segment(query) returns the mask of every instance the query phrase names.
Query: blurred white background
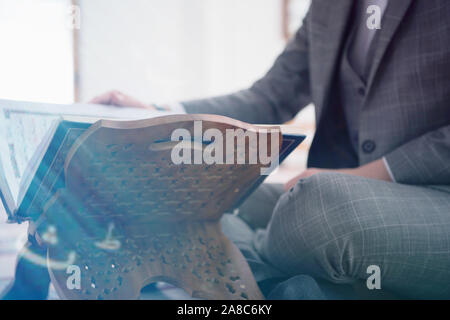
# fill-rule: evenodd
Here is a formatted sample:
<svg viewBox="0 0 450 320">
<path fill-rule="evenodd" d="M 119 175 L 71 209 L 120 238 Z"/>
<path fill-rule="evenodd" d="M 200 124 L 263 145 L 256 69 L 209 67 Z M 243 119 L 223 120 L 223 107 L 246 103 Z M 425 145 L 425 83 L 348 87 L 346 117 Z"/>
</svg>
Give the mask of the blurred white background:
<svg viewBox="0 0 450 320">
<path fill-rule="evenodd" d="M 248 87 L 267 71 L 286 43 L 284 25 L 291 33 L 299 27 L 311 0 L 75 0 L 0 0 L 0 99 L 8 99 L 59 103 L 84 102 L 109 89 L 117 89 L 134 96 L 144 101 L 162 103 L 221 94 Z M 25 234 L 26 226 L 4 225 L 5 216 L 0 204 L 0 291 L 7 279 L 12 278 L 17 248 L 16 242 Z M 301 114 L 298 122 L 311 138 L 313 132 L 314 113 L 311 107 Z M 308 142 L 301 151 L 286 161 L 299 169 L 305 166 Z M 73 29 L 74 16 L 73 4 L 80 7 L 80 30 Z M 286 13 L 284 9 L 288 2 L 290 10 Z"/>
<path fill-rule="evenodd" d="M 74 101 L 74 53 L 79 61 L 77 70 L 79 101 L 85 101 L 102 92 L 113 88 L 121 90 L 149 102 L 168 102 L 226 93 L 249 86 L 266 72 L 285 45 L 283 34 L 283 0 L 76 0 L 0 0 L 0 37 L 3 48 L 0 53 L 0 98 L 66 103 Z M 293 29 L 300 25 L 309 5 L 309 0 L 290 0 L 292 4 L 289 25 Z M 72 3 L 80 7 L 80 28 L 77 33 L 75 50 L 73 32 L 70 23 L 73 19 Z"/>
<path fill-rule="evenodd" d="M 1 45 L 0 56 L 0 98 L 9 99 L 67 103 L 73 101 L 73 71 L 72 44 L 72 31 L 66 25 L 70 0 L 0 0 L 0 41 Z"/>
</svg>

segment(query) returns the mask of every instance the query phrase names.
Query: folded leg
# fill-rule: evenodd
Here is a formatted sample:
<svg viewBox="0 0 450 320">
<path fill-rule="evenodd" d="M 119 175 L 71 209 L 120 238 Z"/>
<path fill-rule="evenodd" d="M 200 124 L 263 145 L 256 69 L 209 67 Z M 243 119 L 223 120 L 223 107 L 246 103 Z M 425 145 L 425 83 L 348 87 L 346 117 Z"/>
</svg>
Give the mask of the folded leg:
<svg viewBox="0 0 450 320">
<path fill-rule="evenodd" d="M 255 246 L 261 257 L 288 275 L 308 274 L 337 283 L 346 284 L 368 280 L 368 267 L 374 265 L 379 267 L 381 272 L 381 288 L 405 296 L 416 298 L 450 298 L 450 193 L 426 187 L 409 186 L 335 173 L 322 173 L 301 181 L 289 192 L 282 195 L 275 208 L 270 222 L 266 230 L 260 230 L 255 238 Z"/>
</svg>

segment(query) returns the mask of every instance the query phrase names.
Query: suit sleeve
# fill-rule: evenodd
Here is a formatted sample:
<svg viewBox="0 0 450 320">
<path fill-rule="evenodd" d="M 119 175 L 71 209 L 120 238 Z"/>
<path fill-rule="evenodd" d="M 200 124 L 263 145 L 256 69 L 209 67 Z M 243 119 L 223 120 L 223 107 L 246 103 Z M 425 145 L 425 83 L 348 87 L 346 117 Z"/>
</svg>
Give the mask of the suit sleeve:
<svg viewBox="0 0 450 320">
<path fill-rule="evenodd" d="M 309 13 L 302 26 L 277 59 L 267 74 L 250 88 L 233 94 L 211 98 L 186 102 L 182 103 L 187 113 L 206 113 L 223 115 L 251 123 L 270 124 L 286 122 L 292 118 L 305 106 L 311 102 L 310 90 L 308 46 L 308 27 Z"/>
<path fill-rule="evenodd" d="M 387 162 L 396 182 L 405 184 L 424 185 L 450 185 L 450 125 L 448 125 L 432 131 L 401 146 L 385 156 Z"/>
</svg>

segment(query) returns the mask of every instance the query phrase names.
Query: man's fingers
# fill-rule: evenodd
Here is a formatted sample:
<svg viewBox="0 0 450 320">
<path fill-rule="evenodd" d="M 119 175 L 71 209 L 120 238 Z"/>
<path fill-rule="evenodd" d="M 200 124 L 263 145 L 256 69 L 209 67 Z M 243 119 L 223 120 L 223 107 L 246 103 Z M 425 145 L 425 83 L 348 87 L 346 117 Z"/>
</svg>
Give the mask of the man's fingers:
<svg viewBox="0 0 450 320">
<path fill-rule="evenodd" d="M 90 103 L 97 104 L 99 104 L 110 105 L 111 103 L 113 92 L 114 91 L 110 91 L 96 97 L 90 101 Z"/>
<path fill-rule="evenodd" d="M 119 91 L 115 90 L 106 93 L 95 98 L 90 102 L 92 103 L 117 106 L 122 107 L 138 108 L 151 109 L 155 109 L 151 105 L 147 105 L 138 100 Z"/>
<path fill-rule="evenodd" d="M 113 105 L 120 106 L 124 106 L 125 95 L 120 92 L 121 91 L 113 90 L 96 97 L 89 102 L 95 104 Z"/>
<path fill-rule="evenodd" d="M 288 181 L 284 186 L 284 190 L 286 191 L 289 191 L 293 186 L 292 180 Z"/>
<path fill-rule="evenodd" d="M 284 186 L 285 191 L 288 191 L 295 186 L 295 185 L 299 180 L 300 178 L 301 180 L 301 175 L 299 175 L 295 177 L 288 181 Z"/>
<path fill-rule="evenodd" d="M 111 105 L 120 106 L 129 106 L 125 103 L 126 99 L 126 96 L 120 92 L 118 91 L 115 91 L 111 92 L 111 98 L 110 103 Z"/>
<path fill-rule="evenodd" d="M 323 171 L 323 170 L 312 168 L 311 169 L 307 169 L 300 174 L 288 181 L 284 186 L 285 191 L 289 191 L 292 188 L 297 184 L 299 180 L 308 178 L 315 174 L 319 173 L 319 172 Z"/>
</svg>

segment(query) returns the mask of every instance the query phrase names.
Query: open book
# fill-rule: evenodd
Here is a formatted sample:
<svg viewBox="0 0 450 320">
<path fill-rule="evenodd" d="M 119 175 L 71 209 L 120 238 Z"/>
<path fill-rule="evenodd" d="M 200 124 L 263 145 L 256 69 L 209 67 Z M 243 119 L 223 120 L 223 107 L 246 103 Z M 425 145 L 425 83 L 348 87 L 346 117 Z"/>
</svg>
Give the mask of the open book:
<svg viewBox="0 0 450 320">
<path fill-rule="evenodd" d="M 129 120 L 146 119 L 171 114 L 141 109 L 128 109 L 85 104 L 58 105 L 0 100 L 0 196 L 6 211 L 10 222 L 18 222 L 38 217 L 47 202 L 58 189 L 64 187 L 64 181 L 63 177 L 65 160 L 71 148 L 80 136 L 94 123 L 101 119 L 120 120 Z M 305 139 L 303 135 L 292 134 L 292 128 L 282 127 L 283 142 L 279 156 L 279 164 Z M 255 184 L 255 188 L 264 180 L 265 176 L 261 176 L 260 180 Z"/>
<path fill-rule="evenodd" d="M 78 104 L 64 105 L 6 100 L 0 100 L 0 196 L 10 221 L 16 221 L 20 215 L 16 215 L 19 209 L 29 205 L 32 199 L 25 204 L 24 199 L 26 194 L 45 198 L 50 190 L 42 190 L 37 187 L 39 179 L 44 179 L 56 182 L 55 178 L 58 172 L 52 172 L 52 168 L 61 170 L 64 162 L 64 152 L 68 151 L 73 140 L 77 137 L 93 123 L 99 119 L 119 119 L 128 120 L 148 118 L 170 114 L 166 112 L 158 112 L 144 109 L 122 108 L 88 104 Z M 49 161 L 46 168 L 41 163 L 44 158 Z M 37 173 L 43 175 L 38 177 Z"/>
</svg>

